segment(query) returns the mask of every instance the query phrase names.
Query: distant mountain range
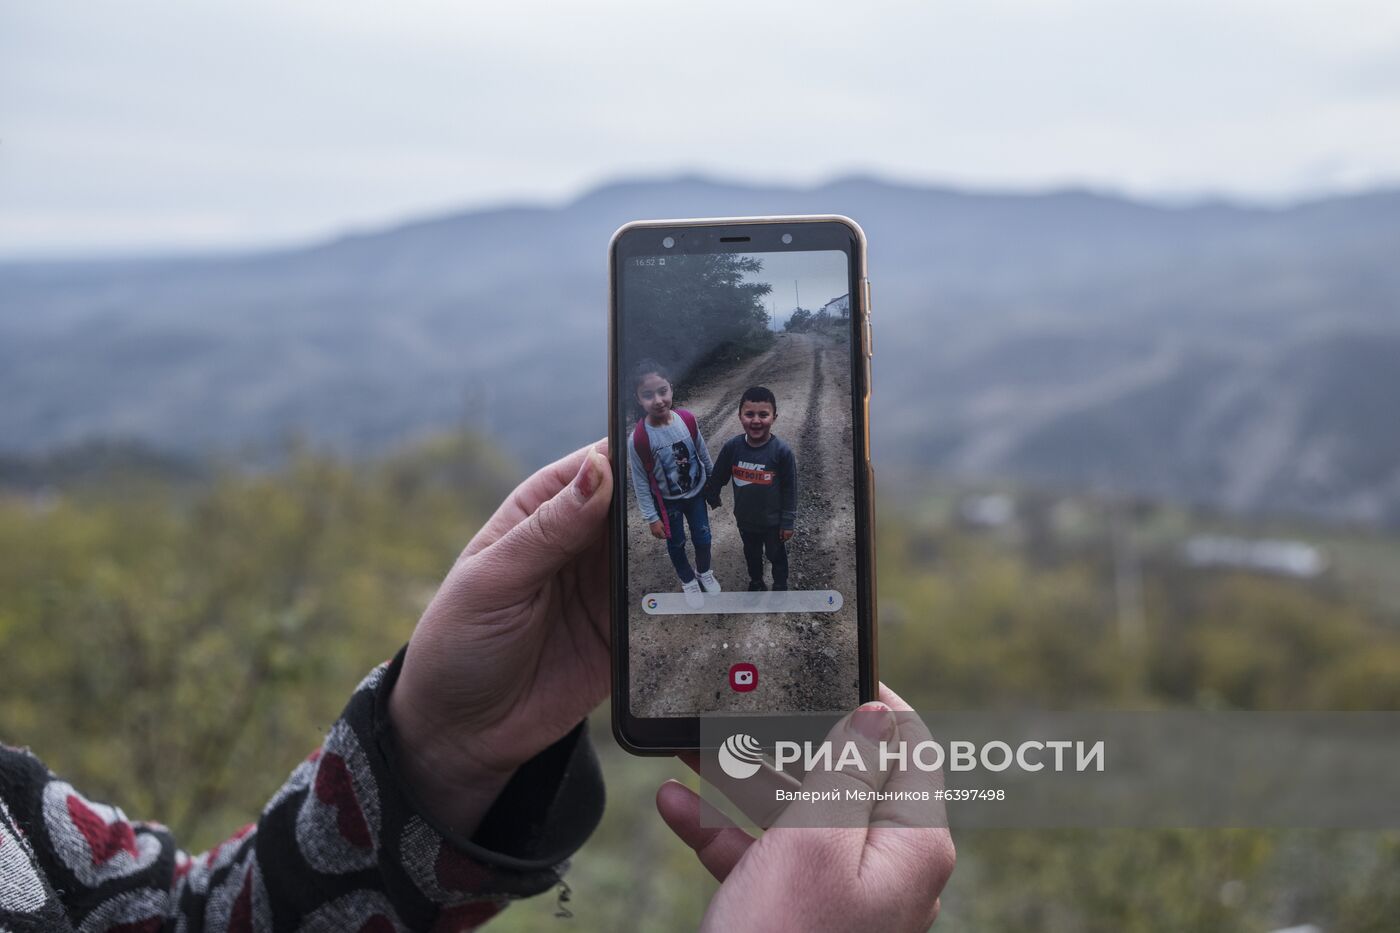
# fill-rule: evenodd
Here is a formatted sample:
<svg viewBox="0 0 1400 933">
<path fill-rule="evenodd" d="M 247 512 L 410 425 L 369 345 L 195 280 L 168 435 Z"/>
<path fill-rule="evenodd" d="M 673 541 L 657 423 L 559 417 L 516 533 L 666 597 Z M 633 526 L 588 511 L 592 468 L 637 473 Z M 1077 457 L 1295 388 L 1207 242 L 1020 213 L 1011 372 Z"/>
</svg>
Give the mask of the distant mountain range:
<svg viewBox="0 0 1400 933">
<path fill-rule="evenodd" d="M 686 178 L 604 186 L 561 208 L 526 207 L 453 214 L 290 251 L 201 259 L 0 265 L 0 454 L 34 454 L 96 438 L 134 438 L 174 452 L 266 452 L 299 434 L 358 453 L 380 449 L 411 436 L 460 424 L 486 430 L 529 465 L 605 432 L 606 244 L 617 225 L 641 217 L 837 212 L 857 218 L 870 237 L 876 337 L 874 420 L 877 459 L 901 468 L 1119 489 L 1247 511 L 1288 511 L 1369 523 L 1400 523 L 1400 191 L 1383 191 L 1268 208 L 1218 202 L 1166 207 L 1088 191 L 996 195 L 904 186 L 859 177 L 807 189 L 744 186 Z"/>
</svg>

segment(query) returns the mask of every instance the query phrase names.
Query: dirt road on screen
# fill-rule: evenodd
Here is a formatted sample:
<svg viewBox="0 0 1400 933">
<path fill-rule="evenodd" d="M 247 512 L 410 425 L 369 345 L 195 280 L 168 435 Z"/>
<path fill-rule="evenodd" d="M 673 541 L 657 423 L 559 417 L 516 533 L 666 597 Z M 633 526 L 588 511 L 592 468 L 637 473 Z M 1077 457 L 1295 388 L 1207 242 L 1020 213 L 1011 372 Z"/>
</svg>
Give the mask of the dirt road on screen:
<svg viewBox="0 0 1400 933">
<path fill-rule="evenodd" d="M 846 603 L 840 612 L 747 616 L 725 615 L 647 615 L 640 606 L 646 592 L 678 592 L 680 585 L 662 541 L 651 537 L 628 482 L 630 669 L 633 712 L 648 717 L 729 711 L 850 709 L 858 695 L 852 440 L 849 349 L 847 343 L 812 334 L 781 334 L 767 353 L 741 364 L 690 395 L 681 405 L 695 414 L 713 459 L 725 441 L 741 432 L 736 410 L 743 390 L 752 385 L 767 385 L 779 401 L 774 433 L 790 446 L 796 458 L 799 487 L 796 533 L 788 545 L 791 590 L 837 589 Z M 745 590 L 748 578 L 733 512 L 732 485 L 722 493 L 723 507 L 711 510 L 713 570 L 725 590 Z M 746 694 L 731 691 L 728 674 L 734 662 L 752 662 L 759 670 L 759 688 Z M 693 547 L 686 543 L 693 564 Z"/>
</svg>

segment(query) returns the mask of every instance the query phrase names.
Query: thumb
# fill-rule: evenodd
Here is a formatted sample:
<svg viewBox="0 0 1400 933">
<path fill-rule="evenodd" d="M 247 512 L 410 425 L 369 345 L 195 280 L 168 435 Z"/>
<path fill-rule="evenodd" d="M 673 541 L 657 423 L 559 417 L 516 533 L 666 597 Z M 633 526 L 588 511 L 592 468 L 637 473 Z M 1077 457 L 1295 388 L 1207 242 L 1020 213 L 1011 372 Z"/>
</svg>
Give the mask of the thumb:
<svg viewBox="0 0 1400 933">
<path fill-rule="evenodd" d="M 812 794 L 789 805 L 779 817 L 775 825 L 867 829 L 875 800 L 871 793 L 878 795 L 890 774 L 880 754 L 880 747 L 892 740 L 898 729 L 890 707 L 880 701 L 863 705 L 836 724 L 828 734 L 826 741 L 832 747 L 833 761 L 839 761 L 847 744 L 855 747 L 860 766 L 828 769 L 818 768 L 808 773 L 802 783 L 802 791 Z M 864 844 L 865 832 L 854 835 L 854 851 L 857 857 Z"/>
<path fill-rule="evenodd" d="M 476 569 L 483 572 L 472 574 L 476 600 L 487 603 L 512 602 L 525 598 L 537 590 L 563 566 L 597 540 L 604 530 L 612 493 L 613 481 L 610 466 L 598 451 L 589 449 L 574 479 L 488 547 L 475 556 Z"/>
<path fill-rule="evenodd" d="M 656 799 L 658 810 L 669 828 L 689 847 L 694 851 L 701 862 L 717 880 L 723 882 L 755 839 L 742 829 L 736 826 L 716 810 L 711 810 L 708 820 L 701 819 L 701 808 L 708 806 L 699 796 L 679 782 L 670 779 L 659 788 Z M 717 827 L 706 823 L 721 823 Z"/>
</svg>

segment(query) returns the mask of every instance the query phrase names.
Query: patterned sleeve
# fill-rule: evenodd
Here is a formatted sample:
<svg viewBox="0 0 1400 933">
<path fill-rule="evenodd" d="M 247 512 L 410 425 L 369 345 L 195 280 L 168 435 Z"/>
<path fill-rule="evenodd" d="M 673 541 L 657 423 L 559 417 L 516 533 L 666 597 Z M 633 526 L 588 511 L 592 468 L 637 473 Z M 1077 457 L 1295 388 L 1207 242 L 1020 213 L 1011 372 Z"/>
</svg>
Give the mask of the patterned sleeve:
<svg viewBox="0 0 1400 933">
<path fill-rule="evenodd" d="M 403 652 L 363 680 L 320 748 L 299 765 L 258 818 L 207 852 L 193 857 L 180 850 L 164 825 L 130 821 L 120 809 L 91 801 L 24 751 L 0 746 L 0 931 L 51 930 L 202 933 L 280 931 L 386 933 L 411 930 L 465 931 L 485 923 L 511 900 L 543 892 L 558 884 L 570 858 L 596 826 L 604 806 L 601 773 L 583 724 L 518 770 L 470 840 L 454 836 L 425 815 L 397 776 L 398 763 L 387 713 L 387 698 L 402 665 Z"/>
</svg>

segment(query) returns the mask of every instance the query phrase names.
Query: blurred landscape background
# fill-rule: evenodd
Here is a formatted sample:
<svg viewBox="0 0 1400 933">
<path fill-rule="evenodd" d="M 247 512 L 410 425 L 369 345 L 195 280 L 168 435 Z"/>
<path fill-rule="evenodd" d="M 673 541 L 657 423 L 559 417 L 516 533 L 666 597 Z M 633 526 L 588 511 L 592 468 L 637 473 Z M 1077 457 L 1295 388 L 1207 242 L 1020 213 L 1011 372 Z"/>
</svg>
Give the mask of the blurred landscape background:
<svg viewBox="0 0 1400 933">
<path fill-rule="evenodd" d="M 1323 22 L 1299 4 L 990 4 L 871 9 L 869 42 L 850 41 L 837 8 L 730 9 L 766 40 L 730 36 L 720 10 L 640 24 L 640 6 L 469 14 L 426 2 L 394 21 L 367 9 L 214 5 L 203 14 L 145 0 L 74 24 L 54 13 L 5 14 L 0 64 L 0 394 L 0 740 L 28 746 L 88 794 L 169 824 L 197 851 L 242 826 L 321 737 L 366 669 L 396 651 L 463 544 L 520 477 L 606 431 L 606 244 L 616 226 L 636 218 L 839 212 L 858 220 L 870 239 L 875 344 L 872 428 L 877 469 L 881 676 L 918 708 L 1400 710 L 1400 119 L 1400 18 L 1385 4 L 1354 3 Z M 1400 834 L 1391 830 L 964 832 L 938 929 L 961 931 L 1390 931 L 1400 916 Z M 551 895 L 511 907 L 492 929 L 672 930 L 697 924 L 715 884 L 655 815 L 651 795 L 668 776 L 693 780 L 677 762 L 629 758 L 614 746 L 602 708 L 593 726 L 609 785 L 609 812 L 568 875 L 570 921 Z M 749 84 L 703 95 L 676 61 L 744 66 Z M 601 29 L 596 45 L 568 41 L 582 27 Z"/>
<path fill-rule="evenodd" d="M 1400 437 L 1390 401 L 1400 395 L 1400 188 L 1264 208 L 1214 201 L 1172 208 L 1078 189 L 1027 195 L 977 193 L 851 178 L 810 189 L 757 188 L 690 178 L 606 185 L 560 208 L 511 208 L 451 215 L 285 251 L 186 260 L 0 265 L 0 289 L 10 310 L 0 320 L 1 437 L 8 454 L 54 451 L 97 436 L 118 437 L 174 454 L 272 452 L 294 433 L 352 456 L 462 425 L 491 436 L 523 464 L 536 465 L 606 432 L 606 243 L 613 230 L 632 218 L 838 212 L 859 220 L 871 241 L 877 349 L 873 425 L 880 466 L 1110 487 L 1239 511 L 1297 512 L 1334 520 L 1400 526 Z M 524 413 L 549 412 L 550 431 Z"/>
</svg>

